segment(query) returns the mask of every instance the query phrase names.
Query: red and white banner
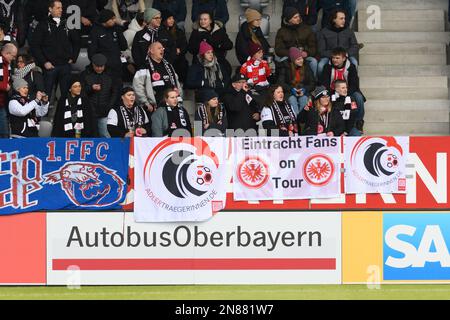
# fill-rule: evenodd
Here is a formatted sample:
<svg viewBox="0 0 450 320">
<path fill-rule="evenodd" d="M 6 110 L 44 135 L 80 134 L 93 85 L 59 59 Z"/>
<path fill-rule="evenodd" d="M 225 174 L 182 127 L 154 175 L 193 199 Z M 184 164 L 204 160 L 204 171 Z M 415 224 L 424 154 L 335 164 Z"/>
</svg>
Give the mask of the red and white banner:
<svg viewBox="0 0 450 320">
<path fill-rule="evenodd" d="M 406 164 L 408 160 L 409 152 L 409 137 L 349 137 L 344 140 L 345 168 L 345 193 L 351 194 L 372 193 L 406 193 Z"/>
<path fill-rule="evenodd" d="M 225 182 L 226 172 L 227 140 L 222 138 L 135 138 L 135 218 L 137 222 L 186 221 L 200 221 L 208 219 L 216 212 L 220 211 L 225 207 L 226 195 L 226 186 Z"/>
<path fill-rule="evenodd" d="M 338 196 L 340 192 L 340 156 L 341 142 L 340 138 L 334 138 L 306 136 L 304 137 L 257 137 L 235 138 L 233 156 L 234 161 L 233 172 L 233 186 L 234 200 L 262 200 L 324 198 L 332 198 Z"/>
</svg>

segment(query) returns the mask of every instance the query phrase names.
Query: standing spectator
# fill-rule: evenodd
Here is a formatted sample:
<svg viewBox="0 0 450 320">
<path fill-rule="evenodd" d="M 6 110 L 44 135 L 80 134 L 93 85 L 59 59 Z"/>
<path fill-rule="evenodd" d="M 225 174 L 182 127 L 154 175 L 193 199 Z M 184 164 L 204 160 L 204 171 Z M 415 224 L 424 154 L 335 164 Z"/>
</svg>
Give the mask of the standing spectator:
<svg viewBox="0 0 450 320">
<path fill-rule="evenodd" d="M 66 10 L 71 6 L 75 5 L 80 9 L 81 13 L 81 20 L 80 18 L 81 26 L 81 33 L 87 35 L 89 34 L 97 18 L 96 2 L 92 0 L 63 0 L 63 8 Z"/>
<path fill-rule="evenodd" d="M 318 65 L 318 77 L 320 77 L 324 67 L 329 61 L 331 57 L 332 50 L 338 47 L 342 47 L 347 50 L 350 61 L 357 67 L 358 66 L 358 62 L 356 58 L 359 48 L 356 37 L 354 32 L 347 27 L 345 27 L 346 16 L 344 11 L 340 9 L 333 12 L 330 18 L 332 22 L 331 26 L 326 27 L 319 32 L 318 37 L 318 48 L 321 59 Z"/>
<path fill-rule="evenodd" d="M 147 8 L 144 13 L 144 20 L 146 23 L 146 27 L 142 30 L 136 33 L 133 41 L 132 52 L 133 59 L 138 68 L 144 68 L 146 65 L 146 61 L 149 45 L 155 42 L 158 42 L 162 44 L 164 48 L 164 58 L 171 63 L 175 60 L 176 54 L 176 45 L 167 31 L 161 24 L 162 17 L 160 11 L 152 8 Z"/>
<path fill-rule="evenodd" d="M 127 42 L 128 48 L 122 52 L 123 56 L 127 59 L 127 67 L 125 71 L 125 75 L 124 80 L 127 82 L 132 81 L 131 79 L 133 78 L 136 72 L 136 65 L 134 62 L 132 55 L 132 46 L 134 38 L 136 33 L 140 31 L 145 27 L 144 14 L 143 12 L 139 12 L 129 25 L 127 30 L 123 34 Z"/>
<path fill-rule="evenodd" d="M 176 57 L 173 63 L 175 70 L 178 75 L 181 82 L 184 83 L 187 75 L 189 65 L 186 58 L 187 46 L 187 41 L 186 36 L 184 30 L 178 27 L 173 12 L 166 10 L 162 10 L 162 23 L 168 32 L 169 35 L 171 36 L 176 48 Z"/>
<path fill-rule="evenodd" d="M 229 15 L 226 0 L 193 0 L 192 5 L 191 19 L 193 23 L 199 20 L 200 13 L 205 12 L 210 12 L 214 20 L 222 21 L 224 27 L 229 19 Z"/>
<path fill-rule="evenodd" d="M 19 48 L 25 44 L 27 28 L 27 24 L 26 13 L 23 5 L 21 0 L 0 0 L 0 20 L 7 22 L 5 23 L 8 27 L 9 33 L 17 40 Z"/>
<path fill-rule="evenodd" d="M 39 22 L 47 19 L 49 11 L 49 0 L 35 0 L 31 1 L 27 1 L 24 8 L 26 16 L 26 20 L 27 32 L 26 36 L 30 44 L 32 39 L 32 34 L 33 34 Z"/>
<path fill-rule="evenodd" d="M 186 0 L 153 0 L 153 4 L 152 7 L 162 12 L 163 10 L 167 10 L 173 13 L 174 17 L 175 20 L 179 28 L 183 30 L 184 31 L 184 27 L 187 13 L 186 4 Z"/>
<path fill-rule="evenodd" d="M 203 41 L 200 45 L 198 56 L 198 62 L 193 64 L 189 69 L 185 86 L 186 88 L 198 90 L 205 88 L 209 88 L 214 89 L 218 93 L 220 98 L 222 96 L 228 84 L 230 77 L 226 72 L 225 68 L 219 62 L 214 53 L 212 46 L 205 41 Z"/>
<path fill-rule="evenodd" d="M 241 65 L 245 63 L 249 57 L 249 51 L 250 43 L 259 44 L 263 49 L 264 55 L 267 55 L 269 52 L 270 46 L 264 36 L 260 27 L 261 25 L 261 14 L 256 10 L 249 8 L 245 12 L 246 19 L 247 21 L 242 24 L 237 35 L 235 43 L 236 57 L 237 55 L 238 60 Z"/>
<path fill-rule="evenodd" d="M 86 97 L 82 96 L 82 87 L 81 82 L 78 76 L 72 76 L 69 82 L 69 89 L 58 102 L 57 109 L 55 113 L 52 133 L 52 137 L 76 138 L 85 137 L 91 138 L 96 136 L 95 131 L 96 128 L 95 119 L 90 106 L 89 101 Z"/>
<path fill-rule="evenodd" d="M 0 47 L 4 46 L 7 43 L 13 43 L 17 46 L 18 46 L 17 42 L 16 42 L 14 37 L 9 33 L 9 28 L 8 24 L 4 21 L 0 21 Z"/>
<path fill-rule="evenodd" d="M 97 121 L 97 131 L 100 137 L 110 137 L 107 128 L 107 116 L 110 109 L 118 103 L 119 94 L 118 87 L 115 83 L 116 79 L 109 73 L 106 66 L 107 64 L 107 58 L 102 54 L 96 54 L 91 58 L 92 63 L 81 73 L 81 81 L 84 92 L 89 101 L 89 102 Z"/>
<path fill-rule="evenodd" d="M 11 66 L 12 61 L 16 59 L 17 53 L 17 47 L 13 44 L 9 43 L 4 46 L 0 49 L 0 70 L 2 71 L 0 74 L 0 138 L 9 138 L 9 126 L 7 113 L 8 101 L 8 95 L 11 88 L 10 84 L 11 80 Z"/>
<path fill-rule="evenodd" d="M 110 1 L 106 0 L 98 0 L 94 1 L 96 2 L 96 7 L 98 12 L 102 11 L 108 3 Z"/>
<path fill-rule="evenodd" d="M 314 57 L 317 53 L 317 46 L 316 37 L 310 26 L 302 22 L 302 19 L 297 9 L 292 7 L 287 7 L 284 12 L 284 17 L 281 28 L 277 32 L 275 42 L 275 54 L 281 58 L 288 58 L 290 48 L 294 47 L 298 48 L 307 53 L 306 61 L 307 61 L 315 77 L 317 72 L 317 61 Z"/>
<path fill-rule="evenodd" d="M 281 67 L 279 72 L 278 83 L 282 85 L 285 92 L 290 94 L 288 100 L 296 115 L 306 106 L 309 100 L 309 95 L 315 87 L 315 82 L 314 77 L 309 67 L 304 62 L 307 53 L 293 46 L 289 51 L 290 59 L 281 63 Z"/>
<path fill-rule="evenodd" d="M 122 68 L 121 51 L 127 49 L 127 44 L 126 40 L 118 26 L 115 25 L 115 14 L 110 10 L 105 9 L 100 12 L 98 19 L 90 35 L 88 50 L 88 55 L 90 59 L 96 54 L 101 53 L 107 58 L 107 62 L 106 66 L 114 79 L 114 83 L 117 87 L 117 91 L 120 91 L 122 84 Z"/>
<path fill-rule="evenodd" d="M 343 135 L 348 136 L 361 136 L 361 132 L 355 128 L 355 124 L 357 112 L 357 105 L 355 101 L 352 97 L 348 95 L 348 89 L 346 81 L 342 80 L 335 80 L 335 94 L 332 95 L 331 100 L 334 108 L 340 111 L 345 124 L 344 131 Z"/>
<path fill-rule="evenodd" d="M 28 83 L 23 79 L 19 78 L 13 81 L 14 94 L 9 103 L 9 107 L 11 131 L 11 136 L 20 138 L 31 137 L 38 137 L 38 132 L 39 118 L 44 116 L 47 114 L 49 105 L 48 101 L 48 97 L 41 92 L 39 90 L 36 95 L 36 99 L 31 99 L 28 93 Z"/>
<path fill-rule="evenodd" d="M 270 87 L 266 102 L 261 112 L 262 127 L 267 130 L 268 135 L 272 136 L 276 136 L 278 131 L 278 136 L 293 136 L 299 133 L 298 127 L 296 121 L 297 118 L 292 108 L 284 98 L 284 92 L 282 86 L 276 84 Z"/>
<path fill-rule="evenodd" d="M 343 135 L 344 129 L 344 122 L 338 109 L 334 108 L 330 100 L 330 96 L 328 91 L 325 87 L 321 86 L 315 89 L 312 94 L 314 99 L 314 104 L 312 107 L 306 106 L 299 115 L 298 120 L 298 125 L 305 124 L 304 128 L 303 135 L 325 135 L 330 137 Z"/>
<path fill-rule="evenodd" d="M 335 89 L 334 84 L 336 80 L 343 80 L 347 82 L 349 95 L 353 97 L 357 103 L 358 109 L 356 120 L 356 127 L 359 131 L 363 131 L 365 107 L 364 108 L 365 98 L 360 89 L 359 84 L 359 76 L 355 65 L 351 63 L 349 59 L 347 59 L 347 53 L 345 49 L 339 47 L 332 50 L 332 61 L 324 67 L 321 78 L 319 82 L 329 90 L 334 91 Z"/>
<path fill-rule="evenodd" d="M 34 100 L 38 91 L 39 91 L 46 95 L 45 90 L 45 85 L 44 78 L 42 73 L 42 69 L 35 64 L 34 59 L 30 55 L 26 54 L 19 54 L 16 61 L 17 67 L 14 71 L 14 75 L 12 75 L 13 80 L 22 79 L 26 81 L 28 85 L 28 94 L 31 100 Z"/>
<path fill-rule="evenodd" d="M 67 21 L 61 18 L 63 9 L 61 0 L 51 0 L 49 4 L 49 15 L 47 19 L 40 22 L 33 34 L 31 46 L 32 55 L 35 57 L 37 63 L 44 71 L 45 91 L 48 95 L 50 100 L 54 86 L 60 85 L 61 94 L 69 91 L 69 83 L 71 72 L 71 66 L 77 59 L 80 49 L 80 36 L 78 31 L 68 29 L 67 25 Z"/>
<path fill-rule="evenodd" d="M 146 111 L 153 112 L 162 101 L 164 90 L 171 88 L 176 88 L 181 98 L 182 96 L 182 89 L 177 75 L 174 68 L 168 61 L 164 59 L 164 48 L 160 42 L 155 42 L 150 45 L 148 53 L 149 57 L 147 67 L 139 70 L 135 75 L 133 82 L 133 87 L 136 93 L 137 102 L 141 105 L 145 107 Z"/>
<path fill-rule="evenodd" d="M 188 50 L 193 56 L 193 64 L 197 61 L 197 57 L 200 44 L 202 41 L 206 41 L 213 47 L 215 55 L 219 61 L 225 68 L 227 73 L 231 76 L 232 68 L 230 64 L 226 59 L 227 52 L 233 48 L 233 44 L 223 26 L 222 21 L 214 21 L 212 18 L 211 13 L 207 12 L 202 12 L 199 17 L 199 20 L 194 23 L 192 32 L 189 41 Z"/>
<path fill-rule="evenodd" d="M 322 28 L 328 27 L 333 25 L 331 17 L 335 10 L 341 10 L 349 19 L 344 23 L 347 28 L 352 17 L 350 16 L 351 12 L 350 3 L 351 0 L 319 0 L 319 7 L 318 12 L 321 8 L 323 10 L 322 23 Z"/>
<path fill-rule="evenodd" d="M 195 121 L 201 121 L 202 127 L 202 132 L 195 132 L 194 135 L 209 136 L 225 136 L 228 125 L 227 118 L 226 110 L 223 105 L 223 104 L 219 102 L 219 97 L 217 93 L 212 89 L 203 89 L 200 95 L 202 103 L 199 103 L 195 114 Z"/>
<path fill-rule="evenodd" d="M 254 87 L 259 91 L 269 88 L 269 82 L 268 80 L 271 75 L 271 70 L 267 61 L 263 59 L 263 51 L 262 47 L 258 44 L 254 43 L 250 43 L 249 51 L 249 55 L 250 59 L 243 64 L 240 69 L 240 73 L 248 78 L 248 84 Z"/>
<path fill-rule="evenodd" d="M 136 103 L 136 97 L 133 88 L 129 87 L 122 88 L 121 100 L 121 104 L 117 107 L 112 108 L 108 113 L 107 127 L 111 137 L 115 137 L 120 138 L 137 136 L 139 137 L 151 135 L 151 121 L 144 109 Z"/>
<path fill-rule="evenodd" d="M 259 107 L 257 102 L 253 97 L 247 82 L 248 79 L 243 75 L 237 72 L 232 79 L 231 85 L 226 92 L 223 99 L 224 104 L 228 117 L 228 128 L 235 130 L 240 129 L 246 131 L 252 129 L 254 130 L 254 134 L 256 135 L 258 127 L 257 123 L 260 119 Z"/>
<path fill-rule="evenodd" d="M 171 137 L 175 130 L 180 129 L 185 129 L 190 136 L 192 136 L 192 128 L 189 117 L 189 114 L 179 101 L 179 96 L 177 91 L 173 89 L 167 89 L 164 93 L 164 102 L 152 115 L 152 137 L 161 137 L 166 136 Z M 179 134 L 183 134 L 181 131 Z"/>
<path fill-rule="evenodd" d="M 283 7 L 283 12 L 284 14 L 286 8 L 291 7 L 297 9 L 301 16 L 302 21 L 308 25 L 312 27 L 316 25 L 318 16 L 317 15 L 317 2 L 319 1 L 313 0 L 284 0 Z M 285 17 L 283 14 L 282 18 L 282 24 Z"/>
<path fill-rule="evenodd" d="M 145 4 L 144 0 L 112 0 L 112 10 L 117 18 L 117 23 L 122 26 L 125 26 L 132 21 L 135 17 L 138 12 L 144 12 L 146 8 L 145 9 Z"/>
</svg>

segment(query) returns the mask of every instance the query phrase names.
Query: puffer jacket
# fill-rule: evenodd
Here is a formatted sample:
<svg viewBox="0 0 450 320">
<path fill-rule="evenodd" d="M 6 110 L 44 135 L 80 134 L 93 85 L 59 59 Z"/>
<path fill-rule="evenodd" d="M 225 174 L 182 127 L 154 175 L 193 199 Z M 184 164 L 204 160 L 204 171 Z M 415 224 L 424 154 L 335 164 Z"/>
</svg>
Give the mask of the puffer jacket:
<svg viewBox="0 0 450 320">
<path fill-rule="evenodd" d="M 123 34 L 127 42 L 127 44 L 128 48 L 123 52 L 125 57 L 131 61 L 132 62 L 134 62 L 131 51 L 133 43 L 133 40 L 137 32 L 141 31 L 144 28 L 139 25 L 139 24 L 135 18 L 130 22 L 130 23 L 127 30 L 123 32 Z"/>
<path fill-rule="evenodd" d="M 337 47 L 341 47 L 345 48 L 348 52 L 348 56 L 356 56 L 359 49 L 357 40 L 354 32 L 348 28 L 344 28 L 326 27 L 319 32 L 318 37 L 318 47 L 319 53 L 321 57 L 331 58 L 331 53 L 333 49 Z"/>
<path fill-rule="evenodd" d="M 240 64 L 244 64 L 247 60 L 249 56 L 249 51 L 248 51 L 250 43 L 252 40 L 250 32 L 248 27 L 248 23 L 244 22 L 241 26 L 239 31 L 237 35 L 235 45 L 236 55 Z M 271 47 L 265 38 L 262 32 L 261 28 L 256 28 L 255 33 L 256 36 L 260 42 L 263 49 L 264 55 L 267 55 L 269 50 Z"/>
<path fill-rule="evenodd" d="M 284 21 L 281 28 L 277 31 L 275 42 L 275 52 L 277 56 L 282 57 L 289 57 L 289 48 L 294 47 L 298 48 L 303 47 L 309 56 L 315 56 L 317 52 L 317 42 L 316 37 L 310 26 L 304 23 L 297 25 L 292 25 Z"/>
</svg>

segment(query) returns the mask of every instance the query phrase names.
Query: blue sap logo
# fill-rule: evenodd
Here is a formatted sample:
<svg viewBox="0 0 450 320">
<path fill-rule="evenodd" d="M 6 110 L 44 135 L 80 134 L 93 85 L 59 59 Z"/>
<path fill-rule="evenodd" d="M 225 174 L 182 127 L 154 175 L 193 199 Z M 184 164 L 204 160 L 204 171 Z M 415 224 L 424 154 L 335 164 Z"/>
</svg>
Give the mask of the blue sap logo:
<svg viewBox="0 0 450 320">
<path fill-rule="evenodd" d="M 384 214 L 383 219 L 383 225 L 384 243 L 383 248 L 384 270 L 384 280 L 450 280 L 450 255 L 448 250 L 450 243 L 450 214 Z"/>
</svg>

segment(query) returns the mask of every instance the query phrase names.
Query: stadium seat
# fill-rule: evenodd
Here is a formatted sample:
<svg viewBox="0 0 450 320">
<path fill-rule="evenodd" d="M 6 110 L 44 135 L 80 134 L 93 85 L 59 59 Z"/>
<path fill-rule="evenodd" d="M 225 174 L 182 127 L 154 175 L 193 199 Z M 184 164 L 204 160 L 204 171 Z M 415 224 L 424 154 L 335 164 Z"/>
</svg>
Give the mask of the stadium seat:
<svg viewBox="0 0 450 320">
<path fill-rule="evenodd" d="M 86 48 L 82 48 L 80 51 L 77 61 L 72 66 L 72 72 L 75 73 L 81 73 L 90 63 L 90 59 L 89 61 L 87 50 Z"/>
<path fill-rule="evenodd" d="M 268 39 L 270 34 L 270 16 L 266 14 L 262 14 L 261 29 L 262 32 L 265 38 Z M 239 18 L 239 28 L 246 20 L 246 19 L 245 15 L 240 15 Z"/>
<path fill-rule="evenodd" d="M 39 137 L 51 137 L 52 128 L 53 126 L 51 122 L 47 121 L 40 121 L 39 124 Z"/>
<path fill-rule="evenodd" d="M 270 2 L 269 0 L 240 0 L 240 6 L 243 8 L 251 8 L 257 10 L 261 12 L 262 11 L 261 9 L 268 6 Z"/>
</svg>

